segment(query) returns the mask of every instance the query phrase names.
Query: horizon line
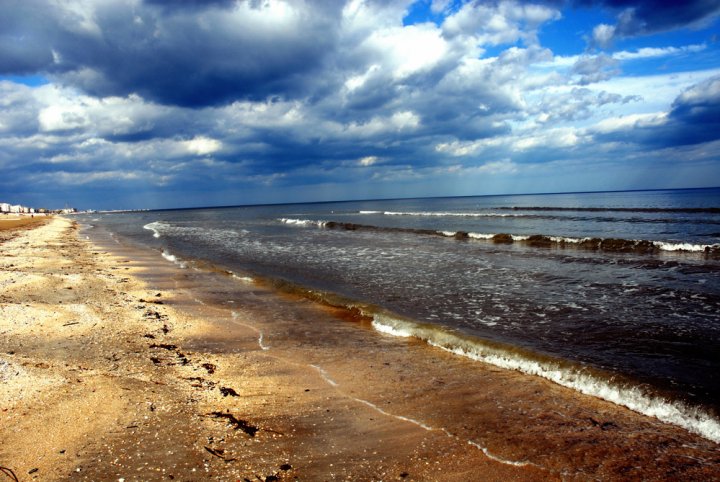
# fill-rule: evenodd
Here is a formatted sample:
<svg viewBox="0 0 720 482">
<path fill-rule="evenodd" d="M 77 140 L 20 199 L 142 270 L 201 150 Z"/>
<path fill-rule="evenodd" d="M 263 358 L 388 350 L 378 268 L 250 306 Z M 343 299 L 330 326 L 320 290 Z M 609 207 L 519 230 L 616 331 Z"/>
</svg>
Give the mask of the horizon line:
<svg viewBox="0 0 720 482">
<path fill-rule="evenodd" d="M 618 190 L 576 191 L 521 193 L 460 195 L 440 196 L 422 196 L 400 197 L 375 198 L 350 199 L 326 201 L 304 201 L 250 204 L 216 205 L 181 207 L 153 208 L 117 209 L 94 210 L 101 213 L 126 212 L 148 212 L 194 210 L 211 209 L 227 209 L 247 207 L 280 206 L 306 204 L 326 204 L 360 202 L 387 201 L 393 201 L 429 199 L 455 199 L 481 197 L 522 196 L 545 195 L 590 194 L 633 192 L 674 191 L 706 190 L 713 189 L 720 189 L 720 186 L 708 186 L 706 187 L 678 188 L 622 189 Z"/>
</svg>

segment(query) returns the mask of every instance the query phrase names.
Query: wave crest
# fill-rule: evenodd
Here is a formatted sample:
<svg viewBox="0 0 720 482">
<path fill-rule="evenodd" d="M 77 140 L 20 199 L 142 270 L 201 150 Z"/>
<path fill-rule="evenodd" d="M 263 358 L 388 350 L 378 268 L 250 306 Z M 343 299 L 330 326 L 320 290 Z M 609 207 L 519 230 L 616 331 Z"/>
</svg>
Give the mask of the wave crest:
<svg viewBox="0 0 720 482">
<path fill-rule="evenodd" d="M 307 226 L 324 227 L 326 223 L 323 221 L 310 220 L 287 218 L 280 218 L 279 221 L 285 224 L 291 225 L 302 226 Z"/>
<path fill-rule="evenodd" d="M 713 257 L 720 257 L 720 244 L 699 244 L 615 238 L 581 238 L 562 236 L 551 236 L 539 234 L 530 235 L 502 233 L 477 233 L 461 231 L 442 231 L 426 229 L 395 227 L 387 227 L 330 221 L 305 221 L 306 225 L 313 225 L 330 229 L 339 229 L 353 231 L 371 231 L 393 233 L 411 233 L 421 235 L 430 235 L 454 238 L 460 240 L 466 240 L 470 239 L 493 242 L 497 244 L 510 244 L 517 242 L 530 247 L 541 248 L 572 248 L 610 252 L 648 254 L 656 254 L 660 252 L 680 252 L 704 254 Z"/>
<path fill-rule="evenodd" d="M 153 238 L 159 238 L 162 236 L 162 232 L 167 230 L 170 226 L 169 224 L 158 221 L 150 223 L 143 226 L 144 229 L 149 230 L 153 232 Z"/>
<path fill-rule="evenodd" d="M 720 421 L 701 408 L 688 406 L 682 402 L 670 400 L 645 392 L 640 386 L 618 380 L 609 374 L 585 367 L 544 357 L 513 347 L 506 347 L 497 343 L 466 337 L 446 331 L 435 325 L 425 325 L 384 314 L 374 314 L 372 325 L 377 331 L 393 336 L 418 338 L 430 345 L 464 357 L 494 365 L 502 368 L 542 377 L 560 385 L 628 408 L 634 411 L 683 428 L 720 444 Z"/>
</svg>

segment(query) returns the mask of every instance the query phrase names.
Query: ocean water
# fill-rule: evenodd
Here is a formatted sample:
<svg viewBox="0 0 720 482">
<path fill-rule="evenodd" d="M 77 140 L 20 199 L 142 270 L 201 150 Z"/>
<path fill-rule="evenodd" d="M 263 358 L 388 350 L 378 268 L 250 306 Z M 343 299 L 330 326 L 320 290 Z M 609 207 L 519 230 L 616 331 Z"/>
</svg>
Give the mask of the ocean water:
<svg viewBox="0 0 720 482">
<path fill-rule="evenodd" d="M 346 308 L 368 317 L 379 334 L 417 338 L 461 356 L 542 377 L 672 423 L 720 442 L 720 188 L 710 189 L 392 200 L 91 214 L 78 217 L 92 231 L 109 233 L 120 242 L 155 250 L 169 261 L 191 269 L 211 265 L 234 274 L 240 283 L 252 279 L 325 303 Z"/>
</svg>

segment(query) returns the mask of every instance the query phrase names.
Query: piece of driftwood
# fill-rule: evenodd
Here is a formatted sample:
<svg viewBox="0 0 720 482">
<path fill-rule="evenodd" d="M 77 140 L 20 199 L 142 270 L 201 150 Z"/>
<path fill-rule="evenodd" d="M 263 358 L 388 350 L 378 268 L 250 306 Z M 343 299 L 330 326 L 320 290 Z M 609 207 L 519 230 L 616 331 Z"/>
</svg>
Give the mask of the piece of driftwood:
<svg viewBox="0 0 720 482">
<path fill-rule="evenodd" d="M 224 455 L 224 449 L 214 449 L 210 447 L 206 446 L 203 447 L 210 453 L 226 462 L 229 462 L 237 460 L 236 458 L 226 458 Z"/>
<path fill-rule="evenodd" d="M 9 468 L 4 467 L 0 466 L 0 472 L 10 478 L 15 482 L 19 482 L 19 480 L 13 471 Z"/>
</svg>

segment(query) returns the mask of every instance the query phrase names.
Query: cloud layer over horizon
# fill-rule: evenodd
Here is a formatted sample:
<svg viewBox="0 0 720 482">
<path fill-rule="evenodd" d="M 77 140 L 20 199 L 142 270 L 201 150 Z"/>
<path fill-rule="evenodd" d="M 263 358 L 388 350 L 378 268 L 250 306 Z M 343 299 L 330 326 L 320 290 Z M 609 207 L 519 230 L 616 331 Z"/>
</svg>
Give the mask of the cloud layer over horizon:
<svg viewBox="0 0 720 482">
<path fill-rule="evenodd" d="M 633 2 L 629 0 L 518 2 L 327 0 L 170 1 L 152 0 L 6 1 L 0 7 L 0 156 L 0 198 L 48 208 L 69 203 L 82 208 L 151 208 L 364 198 L 707 186 L 720 185 L 720 49 L 717 44 L 719 1 Z"/>
</svg>

